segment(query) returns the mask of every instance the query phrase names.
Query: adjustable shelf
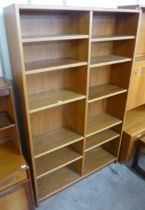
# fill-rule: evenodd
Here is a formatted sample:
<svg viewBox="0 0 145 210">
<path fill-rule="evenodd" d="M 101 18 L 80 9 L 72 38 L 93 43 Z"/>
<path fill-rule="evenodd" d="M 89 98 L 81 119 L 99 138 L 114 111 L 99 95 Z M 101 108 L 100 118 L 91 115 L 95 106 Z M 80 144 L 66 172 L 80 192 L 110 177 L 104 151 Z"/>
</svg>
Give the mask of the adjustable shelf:
<svg viewBox="0 0 145 210">
<path fill-rule="evenodd" d="M 85 153 L 85 159 L 84 174 L 86 175 L 91 173 L 102 168 L 111 163 L 115 161 L 117 158 L 113 155 L 104 149 L 100 147 L 99 147 L 97 148 L 96 148 L 92 150 Z"/>
<path fill-rule="evenodd" d="M 38 112 L 39 111 L 54 107 L 64 104 L 72 102 L 83 99 L 85 99 L 85 96 L 81 95 L 83 94 L 76 93 L 72 91 L 63 89 L 59 89 L 61 90 L 55 90 L 42 93 L 30 96 L 29 97 L 29 105 L 30 113 Z"/>
<path fill-rule="evenodd" d="M 110 129 L 106 129 L 106 130 L 97 134 L 91 136 L 87 138 L 86 139 L 86 143 L 85 152 L 86 152 L 95 148 L 105 143 L 113 140 L 120 136 L 118 133 Z"/>
<path fill-rule="evenodd" d="M 111 41 L 124 40 L 135 39 L 135 36 L 123 35 L 96 35 L 92 36 L 91 42 L 98 42 L 107 41 Z"/>
<path fill-rule="evenodd" d="M 102 113 L 100 114 L 89 118 L 87 124 L 87 132 L 86 136 L 88 137 L 97 133 L 105 130 L 121 123 L 123 122 L 119 119 L 110 115 L 105 113 Z"/>
<path fill-rule="evenodd" d="M 7 112 L 0 112 L 0 131 L 10 128 L 15 126 L 15 124 L 10 116 Z"/>
<path fill-rule="evenodd" d="M 92 102 L 102 99 L 113 96 L 124 93 L 125 92 L 127 92 L 127 90 L 111 84 L 103 84 L 95 86 L 89 88 L 89 103 Z"/>
<path fill-rule="evenodd" d="M 49 71 L 59 70 L 69 68 L 83 66 L 87 65 L 87 62 L 85 61 L 72 58 L 59 58 L 57 59 L 44 60 L 38 61 L 34 61 L 25 63 L 25 67 L 26 69 L 25 73 L 26 75 L 33 74 L 41 73 Z"/>
<path fill-rule="evenodd" d="M 40 201 L 44 200 L 45 199 L 51 195 L 63 189 L 77 181 L 80 177 L 80 175 L 76 173 L 73 169 L 67 166 L 62 168 L 54 172 L 43 177 L 38 180 L 38 185 Z M 63 180 L 62 178 L 63 176 Z"/>
<path fill-rule="evenodd" d="M 30 162 L 34 164 L 32 168 L 33 174 L 33 181 L 36 200 L 37 204 L 51 195 L 61 190 L 98 169 L 117 160 L 119 152 L 125 109 L 126 109 L 127 93 L 129 84 L 136 37 L 137 26 L 139 17 L 139 12 L 135 10 L 101 9 L 97 9 L 58 7 L 46 7 L 17 5 L 16 7 L 11 6 L 5 9 L 5 17 L 9 46 L 13 68 L 15 84 L 19 88 L 21 104 L 25 106 L 23 110 L 25 119 L 25 132 L 29 134 L 29 138 L 26 139 L 30 150 Z M 17 22 L 15 19 L 15 11 L 19 14 Z M 18 21 L 20 26 L 19 35 L 15 28 L 18 28 Z M 14 30 L 10 31 L 13 25 Z"/>
<path fill-rule="evenodd" d="M 34 146 L 34 150 L 35 158 L 37 158 L 47 154 L 54 151 L 58 149 L 60 149 L 71 144 L 83 139 L 83 136 L 80 135 L 73 131 L 68 128 L 64 128 L 57 129 L 50 132 L 44 133 L 33 137 Z M 49 142 L 48 140 L 49 138 Z"/>
<path fill-rule="evenodd" d="M 39 42 L 54 41 L 69 40 L 81 39 L 85 39 L 89 37 L 88 35 L 82 34 L 64 34 L 62 35 L 50 35 L 46 36 L 48 35 L 39 36 L 39 35 L 27 37 L 28 36 L 23 37 L 22 42 L 24 43 Z"/>
<path fill-rule="evenodd" d="M 92 58 L 91 61 L 90 67 L 92 68 L 102 66 L 116 64 L 120 63 L 127 62 L 131 61 L 132 59 L 127 57 L 115 55 L 103 55 L 105 56 L 100 56 Z"/>
<path fill-rule="evenodd" d="M 70 148 L 66 147 L 61 149 L 44 156 L 39 158 L 35 160 L 36 164 L 36 167 L 37 179 L 42 177 L 56 170 L 72 163 L 73 162 L 82 158 L 83 157 L 76 152 Z"/>
</svg>

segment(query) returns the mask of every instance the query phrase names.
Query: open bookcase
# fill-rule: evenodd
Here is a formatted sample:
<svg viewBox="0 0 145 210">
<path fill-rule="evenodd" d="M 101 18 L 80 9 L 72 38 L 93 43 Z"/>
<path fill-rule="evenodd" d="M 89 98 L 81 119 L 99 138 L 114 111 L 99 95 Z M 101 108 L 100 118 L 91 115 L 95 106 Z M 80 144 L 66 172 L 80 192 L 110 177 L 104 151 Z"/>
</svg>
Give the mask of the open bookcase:
<svg viewBox="0 0 145 210">
<path fill-rule="evenodd" d="M 22 112 L 25 125 L 25 130 L 27 142 L 27 148 L 33 176 L 34 187 L 37 204 L 44 199 L 97 170 L 117 160 L 120 146 L 120 138 L 122 134 L 122 128 L 126 106 L 126 102 L 130 76 L 138 23 L 139 12 L 134 10 L 110 9 L 107 10 L 87 8 L 49 7 L 21 5 L 13 5 L 5 8 L 4 12 L 10 55 L 13 72 L 14 80 L 20 95 Z"/>
</svg>

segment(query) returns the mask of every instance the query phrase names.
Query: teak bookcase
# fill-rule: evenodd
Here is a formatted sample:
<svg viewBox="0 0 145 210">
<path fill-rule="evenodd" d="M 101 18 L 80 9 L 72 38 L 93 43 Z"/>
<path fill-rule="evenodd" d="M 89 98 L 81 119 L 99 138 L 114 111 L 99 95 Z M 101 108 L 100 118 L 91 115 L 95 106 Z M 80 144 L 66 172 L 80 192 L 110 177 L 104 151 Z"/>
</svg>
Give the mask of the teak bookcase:
<svg viewBox="0 0 145 210">
<path fill-rule="evenodd" d="M 25 124 L 25 132 L 27 135 L 27 149 L 29 152 L 29 162 L 31 162 L 37 204 L 44 199 L 71 184 L 99 169 L 117 160 L 119 152 L 126 102 L 135 44 L 139 16 L 139 12 L 133 10 L 111 9 L 106 10 L 90 8 L 86 9 L 80 8 L 35 6 L 21 5 L 13 5 L 5 8 L 4 12 L 11 62 L 13 70 L 14 80 L 20 94 L 22 111 Z"/>
<path fill-rule="evenodd" d="M 135 55 L 132 68 L 132 73 L 131 75 L 129 91 L 127 103 L 127 108 L 126 119 L 124 125 L 124 130 L 122 138 L 122 143 L 121 147 L 119 160 L 122 162 L 128 161 L 130 157 L 131 158 L 134 153 L 134 148 L 136 140 L 140 137 L 145 134 L 145 6 L 137 5 L 131 5 L 127 6 L 123 6 L 123 8 L 130 8 L 135 9 L 140 11 L 140 18 L 138 30 L 137 34 L 137 38 L 135 50 Z"/>
</svg>

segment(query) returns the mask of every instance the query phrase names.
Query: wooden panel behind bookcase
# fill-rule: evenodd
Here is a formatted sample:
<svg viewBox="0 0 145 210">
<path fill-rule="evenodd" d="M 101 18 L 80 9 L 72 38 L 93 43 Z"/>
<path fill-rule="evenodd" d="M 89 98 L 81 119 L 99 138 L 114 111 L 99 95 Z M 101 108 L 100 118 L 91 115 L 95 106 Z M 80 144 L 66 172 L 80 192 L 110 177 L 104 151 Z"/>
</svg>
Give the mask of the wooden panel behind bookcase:
<svg viewBox="0 0 145 210">
<path fill-rule="evenodd" d="M 28 160 L 31 164 L 31 170 L 33 177 L 33 185 L 35 194 L 36 204 L 80 179 L 109 164 L 117 160 L 120 147 L 122 131 L 130 76 L 139 15 L 138 11 L 130 10 L 62 7 L 51 7 L 20 5 L 12 5 L 4 9 L 4 11 L 9 49 L 14 78 L 20 98 L 23 118 L 25 126 L 25 133 L 27 142 Z M 60 154 L 62 161 L 56 158 L 57 154 Z M 9 25 L 14 25 L 11 32 Z M 64 157 L 63 161 L 63 152 L 65 152 Z M 127 25 L 130 25 L 130 31 Z M 92 141 L 91 145 L 88 141 Z M 51 158 L 53 158 L 50 165 Z M 40 167 L 40 173 L 38 173 Z"/>
</svg>

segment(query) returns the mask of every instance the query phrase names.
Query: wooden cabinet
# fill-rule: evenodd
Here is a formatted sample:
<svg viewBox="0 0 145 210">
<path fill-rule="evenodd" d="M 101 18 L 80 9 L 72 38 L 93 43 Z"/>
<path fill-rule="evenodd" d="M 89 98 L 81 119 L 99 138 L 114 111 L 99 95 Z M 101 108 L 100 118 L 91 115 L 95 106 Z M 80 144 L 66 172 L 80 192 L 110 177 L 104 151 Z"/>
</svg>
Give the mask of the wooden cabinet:
<svg viewBox="0 0 145 210">
<path fill-rule="evenodd" d="M 31 189 L 30 183 L 27 179 L 19 184 L 13 186 L 6 189 L 1 192 L 0 193 L 0 203 L 1 209 L 6 210 L 20 210 L 18 209 L 25 210 L 33 210 L 34 208 L 33 201 L 32 203 L 31 196 L 32 196 L 31 194 L 30 187 Z"/>
<path fill-rule="evenodd" d="M 15 84 L 19 92 L 25 125 L 25 132 L 27 135 L 27 148 L 29 155 L 29 161 L 32 162 L 33 180 L 35 187 L 35 195 L 37 203 L 101 168 L 117 160 L 120 146 L 120 140 L 124 118 L 130 76 L 139 16 L 139 11 L 130 10 L 106 9 L 79 8 L 67 7 L 43 7 L 23 5 L 13 5 L 4 9 L 5 21 L 11 62 Z"/>
<path fill-rule="evenodd" d="M 26 210 L 33 210 L 34 208 L 33 198 L 31 188 L 31 182 L 30 177 L 28 171 L 29 169 L 22 155 L 20 146 L 18 129 L 16 116 L 15 112 L 13 96 L 13 92 L 11 86 L 2 78 L 0 78 L 0 208 L 3 210 L 10 210 L 14 209 L 17 210 L 21 209 Z"/>
<path fill-rule="evenodd" d="M 136 45 L 135 50 L 135 54 L 132 68 L 132 72 L 130 82 L 127 104 L 127 109 L 126 118 L 124 126 L 124 132 L 123 132 L 121 148 L 120 152 L 120 156 L 119 158 L 121 162 L 125 162 L 129 160 L 129 159 L 133 154 L 135 143 L 138 138 L 142 136 L 145 132 L 145 107 L 144 109 L 145 101 L 145 7 L 137 5 L 128 6 L 121 6 L 124 8 L 130 8 L 135 9 L 140 11 L 140 19 L 138 28 Z"/>
</svg>

